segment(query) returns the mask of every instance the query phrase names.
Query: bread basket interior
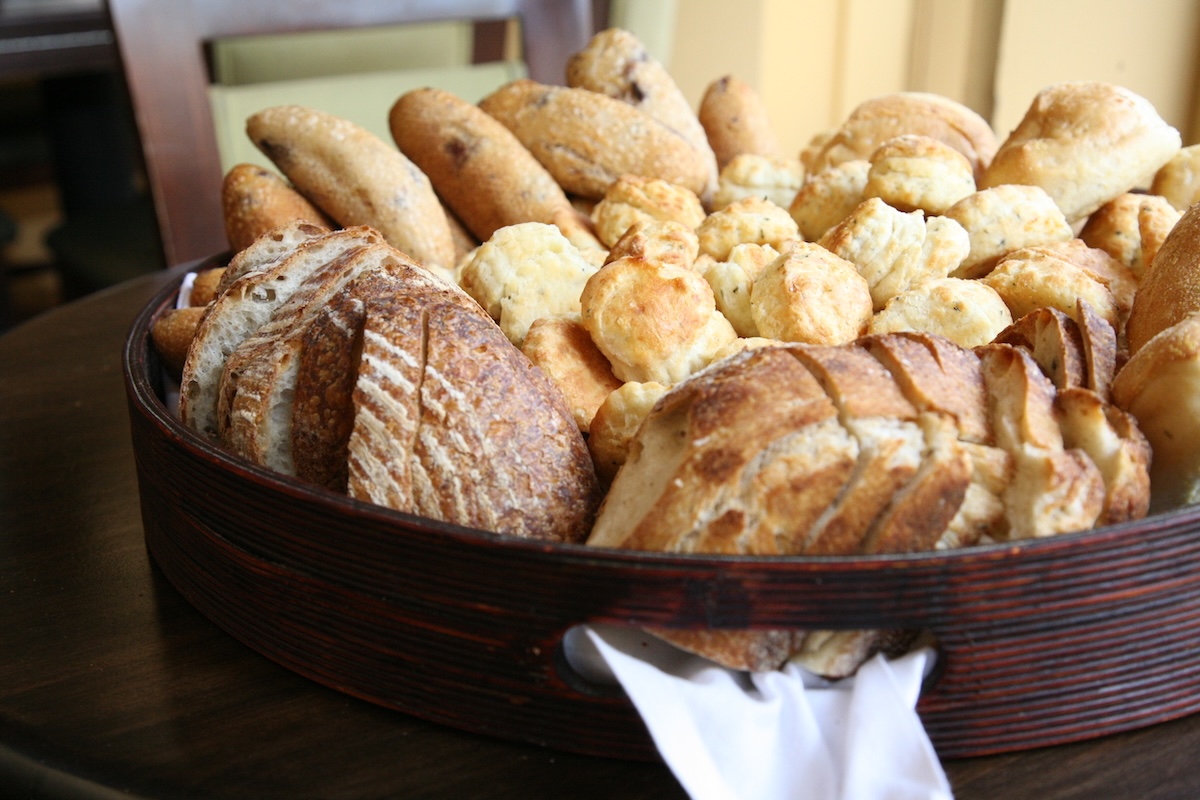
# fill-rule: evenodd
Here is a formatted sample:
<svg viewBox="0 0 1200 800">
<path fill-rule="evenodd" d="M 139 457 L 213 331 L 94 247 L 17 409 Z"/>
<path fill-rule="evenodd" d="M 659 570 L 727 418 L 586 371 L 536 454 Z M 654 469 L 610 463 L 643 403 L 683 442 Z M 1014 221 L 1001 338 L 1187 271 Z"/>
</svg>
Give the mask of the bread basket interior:
<svg viewBox="0 0 1200 800">
<path fill-rule="evenodd" d="M 264 656 L 316 682 L 382 706 L 461 729 L 576 752 L 635 759 L 658 757 L 633 706 L 618 688 L 588 684 L 567 665 L 561 646 L 566 631 L 584 622 L 689 629 L 904 629 L 926 632 L 936 643 L 939 658 L 917 708 L 942 758 L 979 755 L 1074 741 L 1147 725 L 1200 711 L 1200 512 L 1194 506 L 1131 523 L 1035 541 L 897 556 L 780 558 L 649 553 L 530 541 L 464 528 L 369 505 L 255 466 L 217 447 L 181 424 L 164 403 L 162 371 L 148 336 L 154 318 L 173 303 L 180 284 L 173 282 L 148 303 L 130 329 L 123 358 L 146 544 L 155 564 L 189 602 L 224 630 Z"/>
</svg>

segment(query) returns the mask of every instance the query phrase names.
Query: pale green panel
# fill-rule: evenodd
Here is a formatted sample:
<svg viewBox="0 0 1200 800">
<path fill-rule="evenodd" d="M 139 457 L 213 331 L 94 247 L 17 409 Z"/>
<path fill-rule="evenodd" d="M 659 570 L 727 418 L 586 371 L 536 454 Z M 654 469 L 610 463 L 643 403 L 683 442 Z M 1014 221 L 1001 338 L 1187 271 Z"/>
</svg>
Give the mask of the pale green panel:
<svg viewBox="0 0 1200 800">
<path fill-rule="evenodd" d="M 259 110 L 276 105 L 297 104 L 313 108 L 353 121 L 390 143 L 392 139 L 388 125 L 388 112 L 398 97 L 411 89 L 433 86 L 447 90 L 468 101 L 474 103 L 503 84 L 527 75 L 525 64 L 518 62 L 501 62 L 491 64 L 367 73 L 239 86 L 210 86 L 210 95 L 223 171 L 238 163 L 252 163 L 274 168 L 245 135 L 245 120 Z"/>
<path fill-rule="evenodd" d="M 609 7 L 609 22 L 611 27 L 621 28 L 634 34 L 656 60 L 665 65 L 670 62 L 674 44 L 678 0 L 611 0 Z"/>
<path fill-rule="evenodd" d="M 213 42 L 214 82 L 227 85 L 243 84 L 375 71 L 462 65 L 471 63 L 473 29 L 470 23 L 444 22 L 348 30 L 231 38 Z"/>
</svg>

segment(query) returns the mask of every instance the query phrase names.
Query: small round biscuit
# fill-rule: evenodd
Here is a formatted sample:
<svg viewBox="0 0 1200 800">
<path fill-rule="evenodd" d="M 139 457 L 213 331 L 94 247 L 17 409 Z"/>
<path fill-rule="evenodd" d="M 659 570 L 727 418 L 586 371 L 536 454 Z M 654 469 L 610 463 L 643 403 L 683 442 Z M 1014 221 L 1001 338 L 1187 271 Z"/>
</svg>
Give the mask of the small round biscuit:
<svg viewBox="0 0 1200 800">
<path fill-rule="evenodd" d="M 1013 318 L 1018 319 L 1040 308 L 1054 308 L 1079 322 L 1079 300 L 1084 300 L 1115 330 L 1120 331 L 1120 310 L 1112 292 L 1105 284 L 1080 266 L 1063 257 L 1034 248 L 1026 248 L 1006 255 L 989 274 L 980 280 L 999 294 L 1009 308 Z"/>
<path fill-rule="evenodd" d="M 803 170 L 798 159 L 766 156 L 746 153 L 736 156 L 720 172 L 718 186 L 711 203 L 712 210 L 720 210 L 743 198 L 755 196 L 764 198 L 785 209 L 790 206 L 803 182 Z"/>
<path fill-rule="evenodd" d="M 924 135 L 908 134 L 886 141 L 871 155 L 867 182 L 864 188 L 864 197 L 879 197 L 896 209 L 903 211 L 921 210 L 928 215 L 941 215 L 959 200 L 976 191 L 975 179 L 970 162 L 961 153 L 945 143 Z"/>
<path fill-rule="evenodd" d="M 1103 250 L 1089 246 L 1081 239 L 1075 238 L 1067 241 L 1027 248 L 1025 252 L 1061 259 L 1078 267 L 1107 287 L 1117 305 L 1121 326 L 1115 329 L 1121 331 L 1131 310 L 1135 295 L 1138 289 L 1138 281 L 1132 270 Z"/>
<path fill-rule="evenodd" d="M 1136 193 L 1125 193 L 1107 203 L 1091 216 L 1080 231 L 1079 238 L 1091 247 L 1101 249 L 1127 266 L 1139 277 L 1144 273 L 1161 244 L 1182 215 L 1164 196 Z"/>
<path fill-rule="evenodd" d="M 686 188 L 663 180 L 624 174 L 610 185 L 599 202 L 594 206 L 591 216 L 595 223 L 598 236 L 605 246 L 611 248 L 634 223 L 645 220 L 675 221 L 695 230 L 705 219 L 705 212 L 698 196 Z"/>
<path fill-rule="evenodd" d="M 970 253 L 951 276 L 970 279 L 985 276 L 1005 254 L 1019 249 L 1073 238 L 1074 232 L 1060 209 L 1046 191 L 1036 186 L 1004 185 L 978 191 L 963 198 L 946 211 L 945 216 L 956 221 L 969 233 Z"/>
<path fill-rule="evenodd" d="M 727 259 L 729 254 L 736 245 L 744 243 L 768 244 L 780 251 L 786 242 L 801 240 L 801 236 L 796 222 L 785 209 L 760 197 L 747 197 L 708 215 L 697 229 L 701 254 L 706 254 L 719 261 Z"/>
<path fill-rule="evenodd" d="M 520 348 L 533 364 L 541 368 L 562 391 L 569 407 L 581 431 L 587 431 L 597 410 L 609 394 L 620 386 L 621 382 L 613 375 L 610 364 L 597 348 L 576 315 L 541 317 L 531 325 Z"/>
<path fill-rule="evenodd" d="M 1147 99 L 1123 87 L 1096 81 L 1070 81 L 1051 85 L 1037 93 L 1022 120 L 1002 143 L 979 183 L 981 189 L 1008 184 L 1039 185 L 1052 197 L 1070 223 L 1084 219 L 1108 201 L 1137 186 L 1150 183 L 1155 173 L 1179 151 L 1182 142 L 1178 131 L 1163 120 Z"/>
<path fill-rule="evenodd" d="M 579 297 L 584 285 L 596 270 L 563 235 L 556 226 L 545 223 L 528 222 L 499 228 L 488 241 L 482 244 L 461 271 L 460 286 L 488 312 L 515 346 L 520 347 L 530 327 L 538 318 L 579 312 Z"/>
<path fill-rule="evenodd" d="M 858 105 L 811 159 L 810 175 L 849 160 L 866 159 L 885 141 L 904 134 L 920 134 L 944 142 L 960 152 L 968 159 L 977 180 L 990 163 L 997 148 L 997 139 L 990 125 L 977 113 L 965 105 L 940 95 L 921 92 L 897 92 L 871 98 Z"/>
<path fill-rule="evenodd" d="M 958 266 L 969 250 L 969 236 L 959 223 L 945 217 L 930 217 L 927 221 L 921 211 L 900 212 L 878 198 L 869 198 L 861 203 L 852 214 L 824 235 L 819 244 L 853 264 L 869 286 L 875 311 L 880 311 L 891 298 L 925 280 L 946 277 Z"/>
<path fill-rule="evenodd" d="M 627 257 L 634 257 L 653 262 L 672 265 L 685 269 L 692 269 L 699 254 L 699 242 L 696 232 L 686 225 L 675 221 L 642 220 L 634 223 L 613 245 L 601 263 L 606 264 Z"/>
<path fill-rule="evenodd" d="M 873 313 L 870 289 L 853 264 L 816 244 L 800 242 L 773 261 L 753 283 L 751 291 L 751 310 L 760 336 L 784 341 L 817 344 L 841 344 L 850 342 L 865 332 Z"/>
<path fill-rule="evenodd" d="M 697 114 L 721 170 L 738 156 L 744 154 L 754 154 L 772 158 L 780 154 L 780 146 L 770 121 L 766 106 L 761 97 L 748 83 L 730 75 L 726 75 L 709 84 L 702 97 Z"/>
<path fill-rule="evenodd" d="M 610 482 L 626 459 L 629 447 L 643 421 L 657 402 L 668 390 L 668 386 L 655 382 L 625 382 L 606 397 L 597 410 L 588 429 L 588 446 L 599 478 L 606 484 Z"/>
<path fill-rule="evenodd" d="M 871 163 L 863 158 L 840 163 L 817 174 L 808 176 L 798 191 L 789 207 L 789 212 L 795 221 L 802 236 L 809 241 L 817 241 L 830 229 L 850 215 L 863 199 Z"/>
<path fill-rule="evenodd" d="M 1182 148 L 1165 164 L 1156 173 L 1150 185 L 1150 192 L 1155 195 L 1161 195 L 1179 211 L 1183 212 L 1200 200 L 1200 144 L 1194 144 Z"/>
<path fill-rule="evenodd" d="M 989 343 L 1013 322 L 1011 312 L 999 294 L 992 288 L 978 281 L 946 277 L 928 281 L 893 297 L 872 319 L 868 329 L 869 334 L 917 331 L 940 335 L 968 349 Z"/>
<path fill-rule="evenodd" d="M 579 298 L 582 321 L 599 349 L 610 361 L 615 375 L 623 381 L 653 381 L 665 384 L 677 383 L 708 364 L 714 351 L 738 337 L 733 327 L 717 309 L 712 291 L 705 279 L 693 270 L 667 264 L 626 257 L 605 265 L 588 280 Z"/>
<path fill-rule="evenodd" d="M 759 334 L 751 309 L 751 291 L 754 281 L 780 254 L 770 245 L 763 245 L 746 243 L 735 246 L 726 261 L 717 261 L 709 256 L 702 256 L 695 265 L 697 270 L 712 287 L 718 310 L 729 320 L 740 337 L 753 337 Z"/>
</svg>

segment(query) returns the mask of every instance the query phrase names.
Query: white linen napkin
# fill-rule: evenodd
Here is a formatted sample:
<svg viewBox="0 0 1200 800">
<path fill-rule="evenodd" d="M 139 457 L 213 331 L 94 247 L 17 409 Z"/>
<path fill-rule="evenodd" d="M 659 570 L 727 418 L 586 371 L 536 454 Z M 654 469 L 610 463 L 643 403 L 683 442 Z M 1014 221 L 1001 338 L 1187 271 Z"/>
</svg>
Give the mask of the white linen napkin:
<svg viewBox="0 0 1200 800">
<path fill-rule="evenodd" d="M 860 667 L 855 677 L 828 682 L 791 663 L 778 672 L 739 673 L 684 652 L 640 630 L 615 626 L 579 626 L 568 633 L 565 645 L 570 663 L 582 676 L 595 682 L 619 682 L 636 706 L 665 762 L 693 800 L 766 800 L 808 798 L 815 800 L 950 800 L 953 792 L 914 708 L 923 678 L 935 655 L 927 647 L 890 660 L 879 654 Z"/>
</svg>

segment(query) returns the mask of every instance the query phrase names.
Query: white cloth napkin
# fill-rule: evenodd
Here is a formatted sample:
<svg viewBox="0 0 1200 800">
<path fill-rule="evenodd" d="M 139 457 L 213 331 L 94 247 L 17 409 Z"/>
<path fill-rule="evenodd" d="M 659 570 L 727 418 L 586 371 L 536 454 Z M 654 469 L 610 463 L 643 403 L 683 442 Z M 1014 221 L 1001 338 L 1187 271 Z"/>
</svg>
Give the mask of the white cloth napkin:
<svg viewBox="0 0 1200 800">
<path fill-rule="evenodd" d="M 862 666 L 854 677 L 830 682 L 791 664 L 776 673 L 738 673 L 684 652 L 637 629 L 600 625 L 575 627 L 568 635 L 565 645 L 572 667 L 594 682 L 619 682 L 636 706 L 665 762 L 693 800 L 798 800 L 950 800 L 953 792 L 914 708 L 923 678 L 934 657 L 931 649 L 919 649 L 893 661 L 877 655 Z"/>
</svg>

